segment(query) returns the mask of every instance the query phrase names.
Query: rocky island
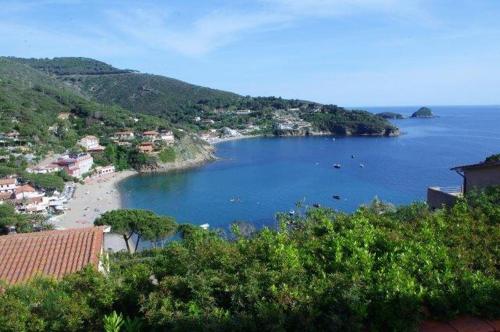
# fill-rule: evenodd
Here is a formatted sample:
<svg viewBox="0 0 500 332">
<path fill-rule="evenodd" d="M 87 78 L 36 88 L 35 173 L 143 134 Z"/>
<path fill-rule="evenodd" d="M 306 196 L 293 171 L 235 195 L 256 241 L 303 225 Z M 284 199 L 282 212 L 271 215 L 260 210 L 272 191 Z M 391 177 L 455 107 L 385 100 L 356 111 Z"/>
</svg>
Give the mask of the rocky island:
<svg viewBox="0 0 500 332">
<path fill-rule="evenodd" d="M 415 112 L 411 115 L 411 118 L 430 118 L 434 117 L 434 114 L 433 114 L 431 109 L 427 107 L 421 107 L 420 109 Z"/>
</svg>

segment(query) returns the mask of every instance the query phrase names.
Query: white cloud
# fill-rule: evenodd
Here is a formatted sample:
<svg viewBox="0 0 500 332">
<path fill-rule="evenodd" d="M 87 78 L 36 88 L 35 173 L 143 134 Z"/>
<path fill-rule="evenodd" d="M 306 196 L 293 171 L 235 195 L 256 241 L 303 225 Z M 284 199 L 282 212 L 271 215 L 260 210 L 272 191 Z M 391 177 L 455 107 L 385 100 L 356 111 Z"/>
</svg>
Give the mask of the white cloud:
<svg viewBox="0 0 500 332">
<path fill-rule="evenodd" d="M 349 15 L 356 15 L 362 13 L 369 12 L 382 13 L 408 17 L 416 15 L 420 16 L 424 15 L 423 7 L 420 0 L 260 0 L 264 3 L 273 6 L 278 9 L 283 11 L 292 13 L 297 16 L 301 17 L 306 16 L 327 17 L 331 17 Z"/>
<path fill-rule="evenodd" d="M 123 12 L 119 11 L 108 12 L 112 27 L 118 33 L 133 37 L 137 41 L 143 43 L 152 49 L 170 49 L 189 56 L 196 56 L 203 55 L 240 38 L 246 33 L 260 29 L 270 28 L 277 24 L 282 24 L 290 19 L 285 15 L 262 12 L 247 14 L 225 11 L 214 11 L 194 20 L 188 27 L 182 28 L 177 27 L 173 22 L 172 16 L 165 11 L 158 9 L 148 10 L 131 10 Z"/>
<path fill-rule="evenodd" d="M 341 16 L 354 16 L 368 12 L 372 12 L 407 18 L 425 17 L 425 13 L 421 8 L 419 0 L 259 0 L 256 5 L 246 11 L 238 10 L 216 9 L 194 17 L 188 22 L 179 23 L 167 5 L 158 4 L 138 7 L 125 2 L 120 6 L 96 6 L 94 15 L 87 24 L 80 25 L 63 34 L 68 43 L 78 47 L 89 43 L 92 50 L 95 38 L 102 43 L 102 47 L 112 52 L 111 47 L 128 43 L 132 49 L 145 49 L 167 51 L 173 51 L 192 57 L 202 56 L 236 41 L 240 40 L 253 33 L 282 28 L 294 24 L 304 18 L 335 18 Z M 17 6 L 15 2 L 9 2 L 11 10 L 28 10 L 40 6 L 46 6 L 54 4 L 79 4 L 78 0 L 40 0 L 39 2 L 29 1 Z M 16 24 L 43 36 L 44 40 L 51 41 L 50 23 L 42 28 L 28 21 Z M 96 21 L 95 17 L 105 18 Z"/>
<path fill-rule="evenodd" d="M 111 28 L 124 35 L 133 37 L 136 41 L 154 49 L 162 49 L 173 50 L 188 56 L 201 56 L 235 41 L 240 40 L 250 33 L 265 31 L 269 29 L 280 29 L 296 22 L 301 19 L 318 17 L 334 18 L 340 16 L 354 16 L 361 13 L 374 12 L 392 15 L 396 18 L 431 21 L 429 17 L 421 8 L 418 0 L 259 0 L 259 6 L 251 11 L 243 12 L 224 10 L 215 10 L 192 20 L 187 26 L 179 27 L 170 13 L 165 8 L 158 6 L 147 9 L 114 10 L 108 13 Z"/>
</svg>

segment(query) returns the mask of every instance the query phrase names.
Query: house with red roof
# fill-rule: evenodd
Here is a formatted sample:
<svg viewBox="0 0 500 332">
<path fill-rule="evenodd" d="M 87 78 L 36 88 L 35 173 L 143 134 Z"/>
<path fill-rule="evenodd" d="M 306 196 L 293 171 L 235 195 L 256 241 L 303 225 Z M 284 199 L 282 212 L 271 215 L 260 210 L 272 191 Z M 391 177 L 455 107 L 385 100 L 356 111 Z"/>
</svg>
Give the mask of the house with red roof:
<svg viewBox="0 0 500 332">
<path fill-rule="evenodd" d="M 26 185 L 17 186 L 15 190 L 15 198 L 18 200 L 26 199 L 44 196 L 44 194 L 39 192 L 32 186 L 28 184 L 24 184 Z"/>
<path fill-rule="evenodd" d="M 145 143 L 140 143 L 137 147 L 140 152 L 143 153 L 152 153 L 154 150 L 154 146 L 152 142 L 143 142 Z"/>
<path fill-rule="evenodd" d="M 0 193 L 14 193 L 15 190 L 17 185 L 17 178 L 13 177 L 11 178 L 4 178 L 0 179 Z"/>
<path fill-rule="evenodd" d="M 147 140 L 153 141 L 157 139 L 159 135 L 160 134 L 156 131 L 146 131 L 142 133 L 142 137 Z"/>
<path fill-rule="evenodd" d="M 25 282 L 36 276 L 47 276 L 59 279 L 66 275 L 80 270 L 87 266 L 91 266 L 100 271 L 106 271 L 101 259 L 104 254 L 104 234 L 107 230 L 103 227 L 90 227 L 77 229 L 48 231 L 0 236 L 0 279 L 10 284 L 15 284 Z"/>
</svg>

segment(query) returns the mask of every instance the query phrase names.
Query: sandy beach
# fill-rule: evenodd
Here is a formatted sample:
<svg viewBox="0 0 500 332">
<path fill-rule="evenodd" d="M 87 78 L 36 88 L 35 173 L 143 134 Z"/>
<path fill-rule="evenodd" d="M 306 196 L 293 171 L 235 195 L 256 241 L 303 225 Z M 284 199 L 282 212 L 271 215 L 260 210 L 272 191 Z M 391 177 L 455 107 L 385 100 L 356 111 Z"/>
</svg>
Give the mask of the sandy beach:
<svg viewBox="0 0 500 332">
<path fill-rule="evenodd" d="M 95 219 L 103 213 L 107 211 L 121 208 L 121 203 L 120 194 L 116 187 L 117 183 L 126 178 L 138 173 L 134 171 L 122 171 L 107 177 L 94 180 L 88 183 L 82 184 L 77 184 L 74 196 L 66 205 L 67 209 L 64 214 L 53 218 L 53 223 L 56 228 L 66 229 L 71 228 L 91 227 Z"/>
<path fill-rule="evenodd" d="M 118 182 L 132 175 L 139 174 L 135 171 L 129 170 L 127 171 L 117 172 L 110 176 L 89 181 L 84 184 L 76 184 L 76 189 L 73 198 L 65 205 L 67 209 L 64 214 L 52 218 L 52 222 L 57 229 L 64 229 L 88 227 L 93 226 L 94 220 L 102 214 L 108 211 L 122 208 L 120 194 L 116 186 Z M 170 163 L 162 168 L 161 171 L 166 171 L 199 166 L 209 161 L 203 158 L 176 163 Z M 228 141 L 235 140 L 259 137 L 258 135 L 254 136 L 241 136 L 220 138 L 210 143 L 214 146 L 219 143 Z"/>
</svg>

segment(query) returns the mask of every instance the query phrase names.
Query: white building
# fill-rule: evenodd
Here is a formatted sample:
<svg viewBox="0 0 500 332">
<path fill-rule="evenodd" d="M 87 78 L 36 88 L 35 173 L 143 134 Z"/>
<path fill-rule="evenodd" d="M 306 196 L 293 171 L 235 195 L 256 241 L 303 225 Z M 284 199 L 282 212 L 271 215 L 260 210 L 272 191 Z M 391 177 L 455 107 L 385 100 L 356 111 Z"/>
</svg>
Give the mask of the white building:
<svg viewBox="0 0 500 332">
<path fill-rule="evenodd" d="M 102 166 L 96 167 L 93 176 L 92 174 L 92 178 L 97 178 L 102 177 L 107 175 L 112 174 L 115 172 L 115 166 L 111 165 L 107 165 L 109 166 Z"/>
<path fill-rule="evenodd" d="M 152 141 L 156 140 L 159 134 L 158 132 L 154 131 L 146 131 L 142 133 L 142 137 L 147 140 Z"/>
<path fill-rule="evenodd" d="M 40 166 L 29 168 L 28 168 L 25 170 L 29 173 L 38 174 L 45 174 L 57 172 L 61 170 L 61 168 L 60 166 L 51 164 L 52 165 Z"/>
<path fill-rule="evenodd" d="M 88 151 L 94 151 L 101 150 L 105 149 L 103 147 L 99 145 L 99 140 L 97 137 L 90 135 L 84 137 L 78 141 L 78 144 L 84 148 Z"/>
<path fill-rule="evenodd" d="M 167 143 L 168 144 L 173 144 L 175 140 L 175 138 L 173 132 L 170 131 L 160 132 L 160 139 Z"/>
<path fill-rule="evenodd" d="M 4 179 L 0 179 L 0 193 L 14 193 L 17 185 L 17 178 L 2 178 Z"/>
<path fill-rule="evenodd" d="M 46 212 L 48 207 L 49 207 L 50 202 L 49 198 L 40 196 L 37 197 L 35 197 L 22 200 L 23 201 L 17 204 L 16 205 L 16 209 L 18 212 L 27 213 L 41 213 Z"/>
<path fill-rule="evenodd" d="M 119 140 L 133 140 L 135 137 L 134 132 L 133 132 L 129 130 L 127 131 L 123 131 L 117 132 L 115 133 L 115 137 Z"/>
<path fill-rule="evenodd" d="M 18 200 L 35 198 L 44 196 L 44 194 L 37 191 L 35 188 L 28 184 L 20 186 L 17 186 L 15 190 L 15 199 Z"/>
</svg>

